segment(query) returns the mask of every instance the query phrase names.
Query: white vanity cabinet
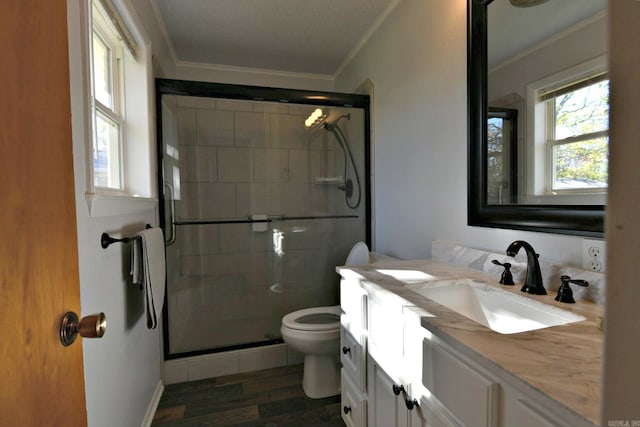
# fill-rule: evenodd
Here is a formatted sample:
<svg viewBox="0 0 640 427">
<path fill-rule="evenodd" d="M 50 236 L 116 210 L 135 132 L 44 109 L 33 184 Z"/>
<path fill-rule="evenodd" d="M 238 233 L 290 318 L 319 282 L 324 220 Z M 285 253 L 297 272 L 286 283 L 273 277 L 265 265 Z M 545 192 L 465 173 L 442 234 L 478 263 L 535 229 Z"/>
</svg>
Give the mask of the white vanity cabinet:
<svg viewBox="0 0 640 427">
<path fill-rule="evenodd" d="M 439 336 L 422 326 L 422 318 L 428 318 L 432 314 L 349 270 L 344 270 L 341 285 L 341 303 L 343 312 L 341 320 L 342 403 L 344 421 L 348 427 L 580 427 L 593 425 L 547 396 L 533 389 L 521 380 L 475 359 L 473 354 L 457 347 L 456 341 L 448 336 Z"/>
<path fill-rule="evenodd" d="M 343 412 L 342 417 L 348 427 L 362 426 L 377 427 L 453 427 L 457 424 L 449 422 L 430 406 L 429 395 L 421 383 L 421 360 L 420 331 L 425 331 L 420 325 L 420 316 L 425 315 L 424 311 L 410 305 L 404 300 L 388 292 L 378 291 L 373 283 L 364 284 L 357 276 L 346 273 L 341 282 L 341 337 L 342 389 L 341 404 Z M 405 334 L 412 336 L 413 340 L 405 340 Z"/>
<path fill-rule="evenodd" d="M 367 427 L 366 371 L 367 325 L 367 293 L 360 285 L 358 276 L 354 272 L 345 271 L 341 280 L 340 291 L 341 310 L 340 351 L 340 358 L 342 366 L 341 373 L 341 395 L 342 417 L 347 427 Z"/>
<path fill-rule="evenodd" d="M 471 359 L 463 355 L 433 334 L 422 339 L 422 383 L 429 392 L 446 410 L 455 421 L 457 425 L 469 427 L 593 427 L 591 423 L 562 407 L 548 396 L 533 391 L 521 382 L 517 385 L 484 368 Z"/>
</svg>

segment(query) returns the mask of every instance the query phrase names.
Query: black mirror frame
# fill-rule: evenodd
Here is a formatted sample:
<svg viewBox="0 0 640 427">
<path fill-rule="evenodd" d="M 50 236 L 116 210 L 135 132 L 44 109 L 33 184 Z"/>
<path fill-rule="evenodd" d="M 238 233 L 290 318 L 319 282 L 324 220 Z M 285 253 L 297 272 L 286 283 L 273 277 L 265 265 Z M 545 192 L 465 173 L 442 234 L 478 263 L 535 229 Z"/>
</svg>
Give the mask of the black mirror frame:
<svg viewBox="0 0 640 427">
<path fill-rule="evenodd" d="M 487 205 L 486 172 L 483 167 L 486 161 L 487 125 L 487 7 L 492 0 L 468 0 L 467 15 L 467 29 L 468 130 L 468 226 L 475 226 L 533 231 L 594 237 L 604 237 L 604 229 L 605 205 Z"/>
</svg>

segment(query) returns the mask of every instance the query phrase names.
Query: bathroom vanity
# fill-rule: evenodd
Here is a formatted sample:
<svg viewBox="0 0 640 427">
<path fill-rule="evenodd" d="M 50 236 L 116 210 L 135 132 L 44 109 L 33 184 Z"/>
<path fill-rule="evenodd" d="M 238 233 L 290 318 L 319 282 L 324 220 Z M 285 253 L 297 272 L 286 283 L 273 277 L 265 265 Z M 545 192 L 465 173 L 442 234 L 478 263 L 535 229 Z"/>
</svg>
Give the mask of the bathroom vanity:
<svg viewBox="0 0 640 427">
<path fill-rule="evenodd" d="M 602 315 L 602 306 L 589 302 L 579 301 L 575 304 L 564 304 L 554 301 L 555 290 L 546 295 L 530 295 L 520 292 L 520 286 L 500 286 L 496 276 L 456 265 L 432 260 L 401 261 L 383 260 L 367 266 L 336 269 L 341 276 L 341 323 L 342 401 L 343 419 L 348 426 L 392 427 L 397 426 L 538 427 L 594 426 L 599 424 L 601 375 L 602 337 L 599 320 Z M 506 306 L 511 297 L 536 311 L 541 308 L 543 318 L 560 316 L 559 325 L 546 327 L 538 322 L 519 326 L 523 331 L 514 333 L 508 328 L 519 320 L 508 320 L 500 326 L 489 322 L 486 326 L 460 313 L 460 309 L 430 293 L 439 286 L 446 295 L 455 288 L 478 288 Z M 489 310 L 500 312 L 500 306 L 494 304 Z M 456 294 L 454 300 L 462 299 Z"/>
</svg>

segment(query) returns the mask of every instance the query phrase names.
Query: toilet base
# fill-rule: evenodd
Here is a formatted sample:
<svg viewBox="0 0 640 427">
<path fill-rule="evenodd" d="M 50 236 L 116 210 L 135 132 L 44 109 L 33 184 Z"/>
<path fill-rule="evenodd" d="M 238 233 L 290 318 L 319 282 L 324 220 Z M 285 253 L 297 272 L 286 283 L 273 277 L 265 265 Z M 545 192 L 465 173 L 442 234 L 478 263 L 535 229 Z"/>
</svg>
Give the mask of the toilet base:
<svg viewBox="0 0 640 427">
<path fill-rule="evenodd" d="M 304 360 L 303 383 L 303 390 L 307 396 L 314 399 L 327 397 L 340 394 L 340 369 L 339 358 L 334 355 L 327 356 L 311 355 L 306 355 Z"/>
</svg>

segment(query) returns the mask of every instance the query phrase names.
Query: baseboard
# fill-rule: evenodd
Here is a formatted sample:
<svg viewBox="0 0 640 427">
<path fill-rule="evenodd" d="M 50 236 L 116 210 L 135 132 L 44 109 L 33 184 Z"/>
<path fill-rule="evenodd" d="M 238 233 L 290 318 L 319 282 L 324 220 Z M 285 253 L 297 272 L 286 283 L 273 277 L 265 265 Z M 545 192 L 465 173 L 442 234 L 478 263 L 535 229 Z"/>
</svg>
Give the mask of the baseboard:
<svg viewBox="0 0 640 427">
<path fill-rule="evenodd" d="M 150 427 L 152 423 L 154 417 L 161 398 L 164 390 L 164 385 L 161 379 L 158 383 L 149 405 L 147 411 L 143 420 L 140 427 Z"/>
</svg>

